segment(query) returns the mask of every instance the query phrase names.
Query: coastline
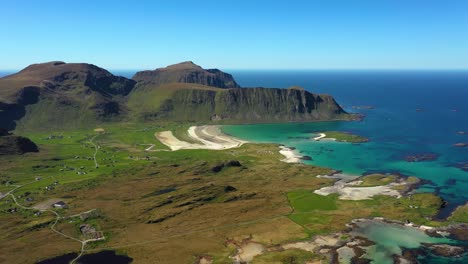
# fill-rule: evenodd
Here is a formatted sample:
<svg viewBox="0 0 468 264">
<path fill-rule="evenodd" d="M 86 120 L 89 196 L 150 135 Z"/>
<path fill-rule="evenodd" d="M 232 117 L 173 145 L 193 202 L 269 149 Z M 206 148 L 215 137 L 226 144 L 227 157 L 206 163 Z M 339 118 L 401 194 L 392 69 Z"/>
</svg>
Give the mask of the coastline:
<svg viewBox="0 0 468 264">
<path fill-rule="evenodd" d="M 223 150 L 241 147 L 244 144 L 249 143 L 249 142 L 227 134 L 222 131 L 220 125 L 204 125 L 202 126 L 191 126 L 187 131 L 187 135 L 196 142 L 201 142 L 199 143 L 193 143 L 182 140 L 178 138 L 170 131 L 155 132 L 156 139 L 166 146 L 172 151 L 194 149 Z M 310 161 L 311 157 L 304 156 L 297 154 L 294 148 L 279 145 L 279 153 L 285 157 L 279 160 L 286 163 L 302 163 L 302 161 L 308 159 Z M 146 151 L 153 149 L 150 146 Z"/>
<path fill-rule="evenodd" d="M 185 149 L 198 149 L 221 150 L 235 148 L 237 148 L 248 142 L 225 134 L 220 130 L 219 126 L 204 125 L 206 126 L 192 126 L 188 129 L 187 133 L 189 137 L 200 143 L 192 143 L 178 139 L 171 131 L 167 131 L 159 132 L 155 133 L 155 137 L 163 144 L 170 148 L 173 152 L 174 151 Z"/>
<path fill-rule="evenodd" d="M 327 178 L 336 180 L 332 185 L 319 188 L 313 192 L 319 195 L 326 196 L 333 194 L 338 194 L 340 200 L 362 200 L 371 199 L 375 196 L 380 195 L 384 195 L 399 198 L 406 194 L 411 193 L 416 185 L 421 184 L 421 179 L 416 183 L 407 181 L 403 178 L 399 178 L 388 184 L 376 186 L 358 186 L 363 182 L 359 179 L 366 175 L 355 175 L 343 173 L 338 171 L 330 175 L 318 175 L 317 178 Z M 154 136 L 173 151 L 185 149 L 198 149 L 221 150 L 237 148 L 249 142 L 230 135 L 221 131 L 221 125 L 204 125 L 202 126 L 192 126 L 186 131 L 189 137 L 200 143 L 192 143 L 178 139 L 171 131 L 156 132 Z M 299 155 L 294 147 L 289 147 L 279 144 L 279 152 L 284 158 L 279 161 L 292 164 L 303 163 L 303 160 L 311 159 L 310 157 Z M 319 139 L 326 137 L 326 133 L 320 133 Z M 402 191 L 400 187 L 404 187 Z"/>
<path fill-rule="evenodd" d="M 324 133 L 319 133 L 319 136 L 313 138 L 313 140 L 318 141 L 326 137 L 326 134 Z"/>
<path fill-rule="evenodd" d="M 284 156 L 284 159 L 281 159 L 280 161 L 288 163 L 301 163 L 303 156 L 296 154 L 295 149 L 288 147 L 282 146 L 278 147 L 280 148 L 279 153 Z"/>
</svg>

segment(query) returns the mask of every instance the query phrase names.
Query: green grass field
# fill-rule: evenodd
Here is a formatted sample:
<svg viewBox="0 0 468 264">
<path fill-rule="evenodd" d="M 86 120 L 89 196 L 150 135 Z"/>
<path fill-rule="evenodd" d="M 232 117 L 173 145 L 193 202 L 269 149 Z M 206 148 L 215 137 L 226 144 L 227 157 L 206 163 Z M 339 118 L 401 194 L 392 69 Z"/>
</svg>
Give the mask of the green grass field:
<svg viewBox="0 0 468 264">
<path fill-rule="evenodd" d="M 293 191 L 288 193 L 287 195 L 291 205 L 294 209 L 294 212 L 309 212 L 315 210 L 334 210 L 337 208 L 336 203 L 337 195 L 324 196 L 316 194 L 311 191 L 303 190 L 299 190 L 297 191 Z"/>
<path fill-rule="evenodd" d="M 442 225 L 444 223 L 436 223 L 429 219 L 436 214 L 442 203 L 441 199 L 435 195 L 430 193 L 426 193 L 416 194 L 398 199 L 387 196 L 377 196 L 370 200 L 353 201 L 343 200 L 339 200 L 336 195 L 323 196 L 315 194 L 311 191 L 305 190 L 290 191 L 287 195 L 293 211 L 288 217 L 296 223 L 304 227 L 310 235 L 323 234 L 340 231 L 344 229 L 346 224 L 356 218 L 379 217 L 384 217 L 390 219 L 398 220 L 403 222 L 407 220 L 417 224 Z"/>
<path fill-rule="evenodd" d="M 369 187 L 386 185 L 392 182 L 396 179 L 396 176 L 392 175 L 386 176 L 388 175 L 376 174 L 370 174 L 372 175 L 368 175 L 358 178 L 363 182 L 357 186 L 362 187 Z"/>
</svg>

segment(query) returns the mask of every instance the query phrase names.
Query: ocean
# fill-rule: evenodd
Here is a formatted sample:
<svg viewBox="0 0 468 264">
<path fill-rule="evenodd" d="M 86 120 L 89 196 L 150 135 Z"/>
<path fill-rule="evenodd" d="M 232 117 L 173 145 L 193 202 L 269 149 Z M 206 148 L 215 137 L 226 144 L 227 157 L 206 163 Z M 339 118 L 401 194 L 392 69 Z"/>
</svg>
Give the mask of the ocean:
<svg viewBox="0 0 468 264">
<path fill-rule="evenodd" d="M 398 172 L 405 175 L 413 175 L 431 182 L 420 187 L 419 191 L 436 192 L 449 202 L 449 207 L 466 203 L 468 195 L 465 191 L 468 187 L 468 173 L 456 167 L 468 162 L 468 148 L 454 147 L 454 144 L 468 141 L 468 71 L 301 71 L 297 72 L 281 71 L 239 71 L 233 73 L 236 79 L 243 87 L 258 86 L 284 88 L 294 85 L 299 85 L 312 92 L 330 94 L 349 112 L 361 113 L 365 115 L 364 121 L 357 121 L 268 124 L 225 126 L 223 130 L 230 134 L 250 141 L 279 143 L 296 148 L 301 154 L 310 156 L 314 159 L 305 163 L 328 167 L 352 174 L 360 174 L 376 172 Z M 309 139 L 317 132 L 331 130 L 350 132 L 370 138 L 370 142 L 362 144 L 348 144 L 326 141 L 317 142 Z M 432 152 L 438 156 L 438 160 L 426 162 L 408 162 L 404 160 L 405 156 Z M 374 109 L 353 109 L 353 106 L 372 106 Z M 457 132 L 467 132 L 464 136 Z"/>
<path fill-rule="evenodd" d="M 455 147 L 454 144 L 468 141 L 468 71 L 237 71 L 232 73 L 241 86 L 248 87 L 256 86 L 286 88 L 297 84 L 312 92 L 331 94 L 346 111 L 366 115 L 362 121 L 352 121 L 240 125 L 223 126 L 223 131 L 239 138 L 256 142 L 273 142 L 296 148 L 302 155 L 312 156 L 312 160 L 305 163 L 341 170 L 345 173 L 358 175 L 377 172 L 402 174 L 416 176 L 428 182 L 416 190 L 420 192 L 432 192 L 438 194 L 448 202 L 448 206 L 440 212 L 439 218 L 445 218 L 458 206 L 466 203 L 468 199 L 468 172 L 461 169 L 459 165 L 468 163 L 468 148 Z M 317 142 L 310 139 L 318 132 L 331 130 L 349 132 L 369 138 L 370 142 L 361 144 L 355 144 L 326 141 Z M 438 155 L 436 160 L 421 162 L 407 162 L 404 158 L 408 155 L 422 154 L 431 153 Z M 455 263 L 453 259 L 438 259 L 429 257 L 421 260 L 425 263 Z M 384 254 L 376 255 L 375 263 L 386 263 L 392 261 Z M 392 238 L 390 229 L 381 231 L 380 239 L 385 240 Z M 371 106 L 372 109 L 357 109 L 352 106 Z M 468 261 L 464 258 L 456 261 Z M 457 132 L 467 132 L 463 135 Z"/>
</svg>

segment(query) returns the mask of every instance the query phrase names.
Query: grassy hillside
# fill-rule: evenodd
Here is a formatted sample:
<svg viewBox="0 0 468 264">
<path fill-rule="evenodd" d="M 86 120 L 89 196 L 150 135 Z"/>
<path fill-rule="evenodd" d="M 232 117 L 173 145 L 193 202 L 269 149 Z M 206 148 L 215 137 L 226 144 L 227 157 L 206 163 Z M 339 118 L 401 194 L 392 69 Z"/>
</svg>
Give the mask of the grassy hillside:
<svg viewBox="0 0 468 264">
<path fill-rule="evenodd" d="M 133 88 L 135 81 L 113 75 L 107 71 L 91 64 L 77 63 L 49 62 L 50 63 L 34 64 L 15 74 L 0 79 L 0 127 L 11 129 L 17 128 L 22 129 L 40 129 L 44 127 L 61 128 L 74 128 L 82 126 L 90 126 L 101 122 L 115 120 L 125 115 L 124 103 L 125 97 Z"/>
</svg>

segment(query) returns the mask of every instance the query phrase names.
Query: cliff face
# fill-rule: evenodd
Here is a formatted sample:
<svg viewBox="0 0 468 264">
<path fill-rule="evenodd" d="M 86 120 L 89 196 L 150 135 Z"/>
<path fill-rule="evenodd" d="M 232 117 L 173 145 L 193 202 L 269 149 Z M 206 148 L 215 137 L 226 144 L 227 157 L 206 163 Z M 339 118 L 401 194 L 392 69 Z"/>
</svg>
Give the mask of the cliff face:
<svg viewBox="0 0 468 264">
<path fill-rule="evenodd" d="M 0 79 L 0 126 L 12 129 L 16 126 L 16 120 L 21 119 L 20 124 L 27 127 L 38 127 L 46 124 L 52 127 L 59 127 L 65 124 L 72 124 L 79 126 L 85 123 L 108 119 L 119 115 L 124 109 L 123 99 L 134 87 L 135 81 L 113 75 L 107 71 L 94 65 L 81 63 L 48 62 L 50 63 L 34 64 L 29 66 L 17 73 Z"/>
<path fill-rule="evenodd" d="M 164 68 L 160 68 L 152 71 L 143 71 L 136 73 L 132 79 L 138 82 L 157 86 L 159 85 L 171 83 L 192 83 L 204 85 L 212 87 L 223 88 L 238 88 L 240 87 L 235 81 L 232 75 L 223 72 L 217 69 L 208 69 L 206 70 L 197 65 L 192 62 L 185 62 L 173 65 Z"/>
<path fill-rule="evenodd" d="M 209 121 L 231 123 L 254 122 L 277 122 L 300 121 L 311 121 L 341 119 L 349 119 L 350 117 L 335 101 L 331 96 L 313 94 L 304 90 L 290 89 L 258 88 L 236 88 L 238 89 L 216 90 L 208 90 L 186 89 L 177 91 L 161 105 L 160 109 L 154 116 L 158 118 L 169 119 L 184 121 Z"/>
</svg>

